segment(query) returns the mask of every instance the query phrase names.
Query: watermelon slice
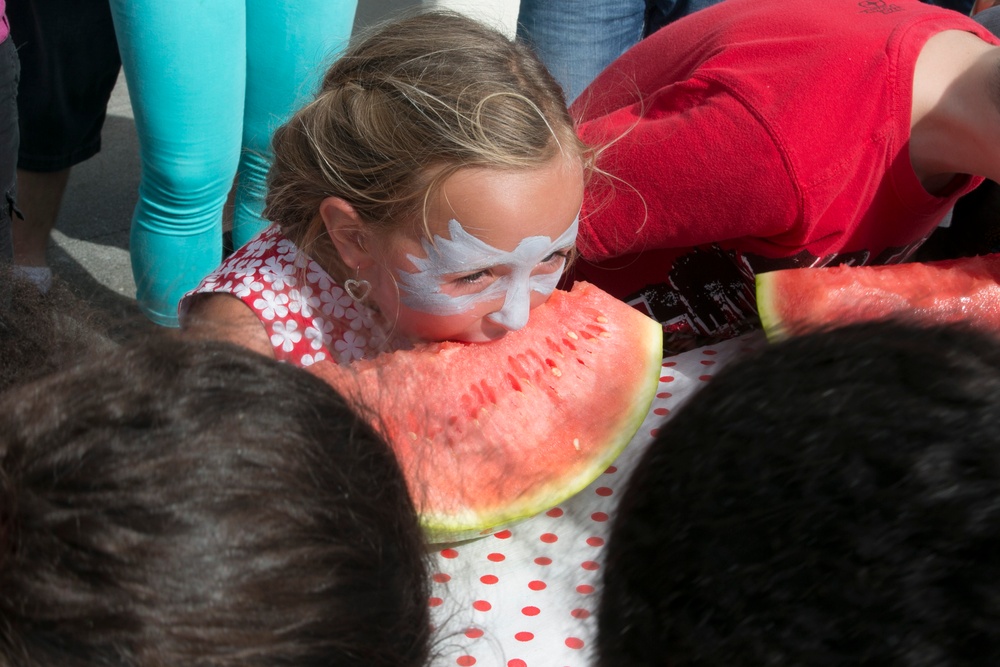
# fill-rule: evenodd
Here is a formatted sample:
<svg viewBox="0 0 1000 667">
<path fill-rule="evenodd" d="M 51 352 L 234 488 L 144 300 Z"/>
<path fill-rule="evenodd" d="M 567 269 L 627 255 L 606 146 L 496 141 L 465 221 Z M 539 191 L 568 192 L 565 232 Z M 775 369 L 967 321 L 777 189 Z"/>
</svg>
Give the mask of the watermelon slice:
<svg viewBox="0 0 1000 667">
<path fill-rule="evenodd" d="M 1000 332 L 1000 254 L 950 260 L 867 267 L 845 266 L 783 270 L 760 274 L 756 277 L 758 310 L 764 330 L 772 340 L 813 330 L 863 321 L 890 318 L 901 318 L 933 323 L 964 321 Z"/>
<path fill-rule="evenodd" d="M 552 507 L 584 488 L 605 470 L 628 443 L 644 419 L 657 387 L 662 357 L 662 328 L 658 323 L 593 286 L 578 282 L 570 292 L 556 291 L 545 304 L 533 310 L 528 326 L 496 341 L 482 344 L 438 343 L 386 354 L 346 366 L 322 362 L 309 369 L 373 412 L 372 421 L 392 445 L 405 472 L 425 529 L 434 542 L 456 541 L 487 534 Z"/>
</svg>

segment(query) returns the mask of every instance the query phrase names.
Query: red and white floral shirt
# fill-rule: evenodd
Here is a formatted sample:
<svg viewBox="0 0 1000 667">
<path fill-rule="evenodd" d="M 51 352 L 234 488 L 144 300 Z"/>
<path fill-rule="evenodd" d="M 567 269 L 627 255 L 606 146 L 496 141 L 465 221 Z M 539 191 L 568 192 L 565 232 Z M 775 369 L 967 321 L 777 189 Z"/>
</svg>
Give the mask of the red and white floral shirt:
<svg viewBox="0 0 1000 667">
<path fill-rule="evenodd" d="M 332 359 L 343 364 L 387 350 L 386 334 L 378 324 L 374 311 L 351 298 L 320 265 L 284 236 L 276 226 L 271 226 L 239 249 L 204 279 L 198 287 L 186 295 L 180 305 L 181 314 L 186 311 L 192 297 L 197 294 L 214 293 L 230 294 L 249 306 L 264 325 L 277 359 L 305 367 L 324 359 Z"/>
</svg>

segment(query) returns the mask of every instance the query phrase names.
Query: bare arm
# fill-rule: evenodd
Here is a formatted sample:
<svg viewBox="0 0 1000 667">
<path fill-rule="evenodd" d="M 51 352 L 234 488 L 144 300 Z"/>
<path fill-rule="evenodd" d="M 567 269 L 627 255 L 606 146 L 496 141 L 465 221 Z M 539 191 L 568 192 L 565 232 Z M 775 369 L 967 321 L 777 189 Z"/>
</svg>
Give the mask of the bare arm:
<svg viewBox="0 0 1000 667">
<path fill-rule="evenodd" d="M 230 342 L 244 347 L 274 359 L 274 353 L 264 326 L 250 308 L 237 298 L 226 294 L 205 294 L 193 300 L 181 323 L 183 336 L 188 339 L 219 340 Z"/>
</svg>

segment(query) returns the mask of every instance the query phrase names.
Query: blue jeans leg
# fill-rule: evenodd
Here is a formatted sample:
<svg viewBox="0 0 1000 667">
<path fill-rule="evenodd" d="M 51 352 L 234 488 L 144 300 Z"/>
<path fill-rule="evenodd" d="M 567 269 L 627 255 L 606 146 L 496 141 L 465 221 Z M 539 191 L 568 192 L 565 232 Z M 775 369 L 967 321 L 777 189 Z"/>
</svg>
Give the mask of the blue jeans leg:
<svg viewBox="0 0 1000 667">
<path fill-rule="evenodd" d="M 569 102 L 576 98 L 598 73 L 622 53 L 642 38 L 646 5 L 645 0 L 564 0 L 558 3 L 547 0 L 521 0 L 517 32 L 518 37 L 526 40 L 534 49 L 546 66 L 563 88 Z"/>
<path fill-rule="evenodd" d="M 12 41 L 9 37 L 0 44 L 0 262 L 10 262 L 13 256 L 12 243 L 12 227 L 11 216 L 15 213 L 16 175 L 15 171 L 19 137 L 16 99 L 19 77 L 19 60 Z"/>
<path fill-rule="evenodd" d="M 644 36 L 648 36 L 665 25 L 694 12 L 718 3 L 723 0 L 648 0 Z"/>
</svg>

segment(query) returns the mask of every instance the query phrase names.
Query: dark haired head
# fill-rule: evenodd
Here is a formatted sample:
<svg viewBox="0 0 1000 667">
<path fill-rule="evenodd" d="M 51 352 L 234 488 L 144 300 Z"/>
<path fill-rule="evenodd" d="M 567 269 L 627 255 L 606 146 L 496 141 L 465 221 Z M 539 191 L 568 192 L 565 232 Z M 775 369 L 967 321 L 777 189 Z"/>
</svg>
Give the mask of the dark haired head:
<svg viewBox="0 0 1000 667">
<path fill-rule="evenodd" d="M 83 303 L 57 282 L 47 294 L 41 294 L 35 285 L 15 272 L 10 264 L 0 262 L 0 392 L 18 383 L 31 380 L 53 371 L 82 357 L 112 348 L 113 344 L 105 334 L 108 328 L 96 311 Z"/>
<path fill-rule="evenodd" d="M 639 464 L 622 501 L 609 541 L 599 621 L 600 664 L 606 666 L 686 665 L 907 666 L 1000 664 L 1000 347 L 993 338 L 960 328 L 919 328 L 890 324 L 869 324 L 789 340 L 725 369 L 666 424 Z"/>
<path fill-rule="evenodd" d="M 424 664 L 428 649 L 429 621 L 421 536 L 405 483 L 391 452 L 328 385 L 304 372 L 224 344 L 163 340 L 93 359 L 12 390 L 0 399 L 0 664 L 29 667 L 193 665 L 229 666 L 392 666 Z"/>
</svg>

